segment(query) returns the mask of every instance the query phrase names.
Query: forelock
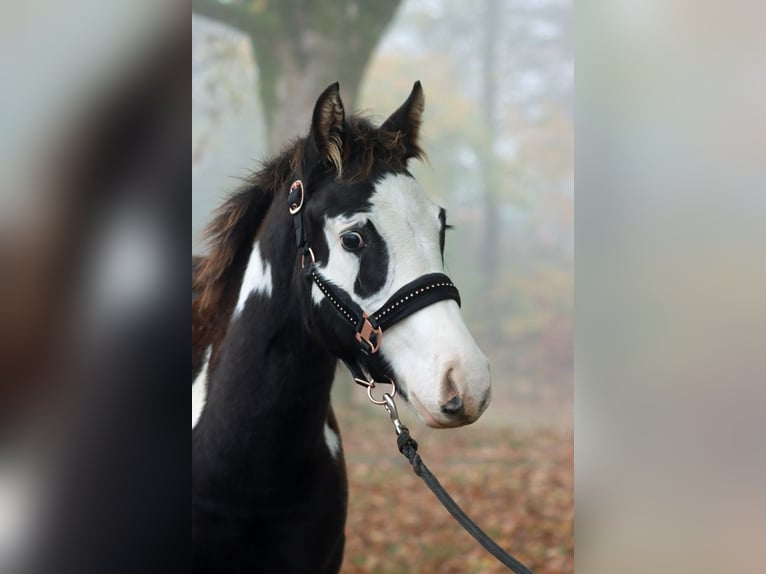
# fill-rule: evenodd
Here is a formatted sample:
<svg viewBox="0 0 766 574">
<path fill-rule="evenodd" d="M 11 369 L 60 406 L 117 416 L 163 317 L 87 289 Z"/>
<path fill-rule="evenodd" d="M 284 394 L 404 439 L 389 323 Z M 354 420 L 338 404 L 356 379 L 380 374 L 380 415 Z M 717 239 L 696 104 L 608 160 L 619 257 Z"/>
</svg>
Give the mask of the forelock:
<svg viewBox="0 0 766 574">
<path fill-rule="evenodd" d="M 381 171 L 404 172 L 407 168 L 407 162 L 410 158 L 425 159 L 425 154 L 421 148 L 409 149 L 401 132 L 388 130 L 375 127 L 367 118 L 361 115 L 355 115 L 344 125 L 341 162 L 342 169 L 337 170 L 338 178 L 349 182 L 353 182 L 371 178 L 374 174 Z"/>
</svg>

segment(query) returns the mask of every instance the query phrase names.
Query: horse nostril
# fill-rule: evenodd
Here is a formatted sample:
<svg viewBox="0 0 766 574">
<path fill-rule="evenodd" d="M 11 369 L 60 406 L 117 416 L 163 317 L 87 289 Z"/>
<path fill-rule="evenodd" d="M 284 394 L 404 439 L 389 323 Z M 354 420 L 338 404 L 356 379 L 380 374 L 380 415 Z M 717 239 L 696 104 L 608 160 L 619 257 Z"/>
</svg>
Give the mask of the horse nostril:
<svg viewBox="0 0 766 574">
<path fill-rule="evenodd" d="M 445 414 L 452 416 L 454 416 L 462 414 L 464 410 L 463 400 L 458 396 L 455 396 L 446 403 L 441 406 L 441 411 Z"/>
</svg>

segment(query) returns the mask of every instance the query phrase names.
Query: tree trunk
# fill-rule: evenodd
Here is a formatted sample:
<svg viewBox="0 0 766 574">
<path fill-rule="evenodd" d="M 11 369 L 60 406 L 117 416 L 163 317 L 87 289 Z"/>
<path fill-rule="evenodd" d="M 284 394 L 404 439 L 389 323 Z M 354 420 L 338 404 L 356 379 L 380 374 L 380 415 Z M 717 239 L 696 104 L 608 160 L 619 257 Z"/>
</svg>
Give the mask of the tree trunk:
<svg viewBox="0 0 766 574">
<path fill-rule="evenodd" d="M 275 69 L 270 71 L 268 79 L 262 77 L 260 92 L 267 128 L 269 149 L 275 152 L 293 138 L 307 133 L 316 99 L 327 86 L 335 81 L 341 81 L 341 91 L 347 114 L 354 110 L 357 93 L 364 71 L 364 67 L 348 68 L 344 70 L 345 81 L 339 77 L 335 64 L 337 47 L 325 39 L 316 38 L 317 47 L 310 51 L 300 51 L 294 39 L 275 37 L 271 46 L 271 53 L 276 63 Z"/>
<path fill-rule="evenodd" d="M 361 83 L 368 63 L 401 0 L 339 0 L 308 3 L 302 0 L 284 0 L 249 4 L 222 3 L 216 0 L 192 0 L 193 12 L 235 28 L 247 34 L 251 41 L 260 73 L 258 88 L 267 126 L 268 144 L 271 152 L 275 152 L 291 139 L 307 132 L 314 103 L 323 89 L 335 81 L 339 81 L 347 113 L 353 112 Z"/>
<path fill-rule="evenodd" d="M 500 183 L 497 176 L 497 163 L 495 159 L 495 123 L 497 116 L 496 80 L 494 74 L 496 58 L 496 37 L 500 28 L 498 2 L 486 2 L 484 18 L 483 68 L 482 80 L 483 86 L 483 112 L 487 136 L 485 152 L 480 154 L 484 181 L 484 237 L 482 242 L 481 269 L 486 288 L 491 287 L 496 275 L 498 256 L 498 247 L 500 243 L 500 225 L 497 196 Z"/>
</svg>

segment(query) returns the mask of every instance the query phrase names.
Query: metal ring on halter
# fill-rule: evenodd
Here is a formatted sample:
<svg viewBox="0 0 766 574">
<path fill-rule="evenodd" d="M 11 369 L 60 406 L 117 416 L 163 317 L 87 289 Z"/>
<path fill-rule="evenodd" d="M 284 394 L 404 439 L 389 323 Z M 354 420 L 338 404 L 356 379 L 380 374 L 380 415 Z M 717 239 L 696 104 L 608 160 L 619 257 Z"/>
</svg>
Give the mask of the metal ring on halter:
<svg viewBox="0 0 766 574">
<path fill-rule="evenodd" d="M 358 378 L 353 378 L 356 383 L 366 387 L 368 396 L 372 403 L 378 405 L 386 405 L 387 403 L 386 399 L 380 400 L 375 399 L 372 394 L 372 389 L 378 384 L 389 384 L 393 387 L 391 393 L 383 393 L 388 395 L 392 398 L 396 396 L 397 388 L 393 380 L 388 377 L 389 381 L 375 381 L 371 378 L 369 381 Z"/>
<path fill-rule="evenodd" d="M 289 212 L 291 215 L 295 215 L 300 212 L 303 206 L 304 202 L 305 192 L 302 180 L 295 180 L 291 186 L 290 193 L 299 188 L 300 188 L 300 197 L 298 202 L 292 202 L 289 207 Z"/>
<path fill-rule="evenodd" d="M 307 247 L 305 251 L 301 254 L 301 269 L 305 268 L 305 257 L 307 252 L 310 257 L 312 266 L 316 262 L 314 253 L 311 247 Z"/>
<path fill-rule="evenodd" d="M 388 403 L 385 399 L 379 400 L 381 401 L 375 399 L 372 394 L 372 390 L 377 382 L 371 381 L 371 384 L 367 387 L 367 391 L 368 397 L 373 404 L 380 405 L 384 405 Z M 386 393 L 392 398 L 396 396 L 397 388 L 393 380 L 389 378 L 389 381 L 379 381 L 378 384 L 383 383 L 392 385 L 392 393 Z"/>
</svg>

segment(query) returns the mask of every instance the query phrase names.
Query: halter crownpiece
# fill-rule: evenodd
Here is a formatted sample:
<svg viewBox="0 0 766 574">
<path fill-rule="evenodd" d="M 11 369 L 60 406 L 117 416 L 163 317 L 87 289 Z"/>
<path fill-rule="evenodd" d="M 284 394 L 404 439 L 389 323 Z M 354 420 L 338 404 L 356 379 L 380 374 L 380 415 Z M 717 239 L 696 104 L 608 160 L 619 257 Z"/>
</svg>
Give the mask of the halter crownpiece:
<svg viewBox="0 0 766 574">
<path fill-rule="evenodd" d="M 288 200 L 289 212 L 292 217 L 295 231 L 296 245 L 301 254 L 301 265 L 306 271 L 307 276 L 313 281 L 338 313 L 354 328 L 354 336 L 359 344 L 361 353 L 365 356 L 377 353 L 381 345 L 384 331 L 414 313 L 436 302 L 451 299 L 461 304 L 459 292 L 448 276 L 441 273 L 432 273 L 421 276 L 406 284 L 398 290 L 374 313 L 369 314 L 356 303 L 345 290 L 340 288 L 324 277 L 318 268 L 310 246 L 302 211 L 305 201 L 305 190 L 301 180 L 297 180 L 291 185 Z M 305 259 L 309 255 L 311 263 L 305 268 Z"/>
</svg>

